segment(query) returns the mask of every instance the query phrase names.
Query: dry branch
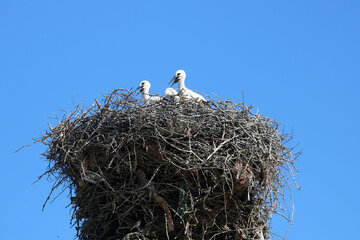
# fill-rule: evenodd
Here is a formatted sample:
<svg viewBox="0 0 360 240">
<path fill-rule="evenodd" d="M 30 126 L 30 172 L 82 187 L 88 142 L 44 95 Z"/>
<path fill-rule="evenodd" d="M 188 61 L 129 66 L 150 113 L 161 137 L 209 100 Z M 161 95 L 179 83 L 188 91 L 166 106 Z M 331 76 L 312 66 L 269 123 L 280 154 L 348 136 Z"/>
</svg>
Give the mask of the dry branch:
<svg viewBox="0 0 360 240">
<path fill-rule="evenodd" d="M 203 103 L 184 102 L 180 104 L 170 102 L 160 102 L 146 107 L 135 98 L 133 92 L 120 89 L 105 97 L 101 103 L 96 100 L 94 105 L 87 109 L 78 108 L 66 117 L 56 126 L 47 131 L 46 135 L 37 140 L 49 146 L 44 155 L 50 163 L 43 176 L 53 177 L 55 182 L 51 193 L 62 184 L 70 190 L 73 213 L 73 222 L 77 227 L 77 238 L 83 240 L 98 239 L 270 239 L 269 221 L 272 214 L 280 210 L 280 201 L 284 196 L 284 189 L 293 179 L 295 153 L 284 145 L 290 137 L 278 131 L 278 123 L 260 115 L 254 114 L 245 104 L 222 100 Z"/>
</svg>

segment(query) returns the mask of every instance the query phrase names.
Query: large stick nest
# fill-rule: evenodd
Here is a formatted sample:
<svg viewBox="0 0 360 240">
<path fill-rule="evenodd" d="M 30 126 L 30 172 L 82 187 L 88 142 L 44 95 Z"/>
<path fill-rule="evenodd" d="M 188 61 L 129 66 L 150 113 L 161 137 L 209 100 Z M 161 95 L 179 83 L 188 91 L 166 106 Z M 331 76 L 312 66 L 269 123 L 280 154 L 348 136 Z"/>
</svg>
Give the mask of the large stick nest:
<svg viewBox="0 0 360 240">
<path fill-rule="evenodd" d="M 270 239 L 270 216 L 279 210 L 284 190 L 292 176 L 294 156 L 292 150 L 285 146 L 290 137 L 278 131 L 278 123 L 260 115 L 254 114 L 245 105 L 221 100 L 202 103 L 187 102 L 177 103 L 163 101 L 152 105 L 146 106 L 133 97 L 133 93 L 126 90 L 118 90 L 105 97 L 101 104 L 97 101 L 91 108 L 83 109 L 79 107 L 60 121 L 59 125 L 50 129 L 40 141 L 48 146 L 48 151 L 44 155 L 49 161 L 48 169 L 42 176 L 52 177 L 55 182 L 48 199 L 53 191 L 60 186 L 70 189 L 71 201 L 73 212 L 72 220 L 77 229 L 77 238 L 82 240 L 99 239 Z"/>
</svg>

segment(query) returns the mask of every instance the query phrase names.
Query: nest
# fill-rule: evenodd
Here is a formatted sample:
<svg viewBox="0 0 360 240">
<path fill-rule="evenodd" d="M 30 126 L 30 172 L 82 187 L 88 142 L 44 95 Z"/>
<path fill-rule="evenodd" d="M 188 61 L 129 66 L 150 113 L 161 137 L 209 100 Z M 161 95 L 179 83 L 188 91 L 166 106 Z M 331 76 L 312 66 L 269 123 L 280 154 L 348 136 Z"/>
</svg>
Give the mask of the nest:
<svg viewBox="0 0 360 240">
<path fill-rule="evenodd" d="M 270 215 L 279 210 L 279 202 L 292 174 L 294 159 L 292 149 L 285 146 L 290 136 L 279 132 L 277 123 L 265 117 L 252 113 L 250 108 L 241 103 L 221 100 L 211 100 L 205 103 L 184 102 L 180 104 L 167 101 L 162 101 L 146 107 L 127 90 L 118 90 L 86 109 L 78 108 L 60 121 L 56 127 L 50 129 L 39 141 L 47 145 L 48 149 L 44 154 L 49 163 L 48 169 L 42 176 L 52 177 L 55 182 L 46 203 L 55 189 L 61 186 L 70 190 L 72 213 L 72 222 L 77 230 L 77 238 L 81 240 L 105 239 L 270 239 Z"/>
</svg>

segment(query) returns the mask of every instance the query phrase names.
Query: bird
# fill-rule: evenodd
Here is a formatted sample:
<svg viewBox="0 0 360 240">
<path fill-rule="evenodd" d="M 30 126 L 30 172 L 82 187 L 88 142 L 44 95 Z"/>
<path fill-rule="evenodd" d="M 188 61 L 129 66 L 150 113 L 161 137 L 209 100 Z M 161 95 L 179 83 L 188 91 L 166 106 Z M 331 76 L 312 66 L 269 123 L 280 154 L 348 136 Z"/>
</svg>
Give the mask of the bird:
<svg viewBox="0 0 360 240">
<path fill-rule="evenodd" d="M 159 101 L 163 99 L 163 97 L 159 96 L 150 96 L 149 94 L 149 90 L 151 86 L 150 82 L 146 81 L 148 80 L 143 80 L 140 84 L 135 90 L 136 91 L 140 89 L 141 94 L 142 92 L 142 96 L 143 102 L 147 105 L 152 104 Z"/>
<path fill-rule="evenodd" d="M 170 99 L 176 103 L 180 102 L 180 97 L 178 96 L 178 92 L 173 88 L 167 88 L 164 93 L 166 95 L 164 96 Z"/>
<path fill-rule="evenodd" d="M 180 96 L 186 99 L 193 99 L 200 102 L 201 101 L 206 101 L 206 99 L 201 95 L 187 88 L 186 88 L 184 83 L 185 81 L 186 75 L 185 71 L 181 70 L 177 70 L 175 74 L 171 81 L 168 83 L 172 85 L 171 86 L 176 83 L 178 83 L 178 88 L 179 96 Z"/>
</svg>

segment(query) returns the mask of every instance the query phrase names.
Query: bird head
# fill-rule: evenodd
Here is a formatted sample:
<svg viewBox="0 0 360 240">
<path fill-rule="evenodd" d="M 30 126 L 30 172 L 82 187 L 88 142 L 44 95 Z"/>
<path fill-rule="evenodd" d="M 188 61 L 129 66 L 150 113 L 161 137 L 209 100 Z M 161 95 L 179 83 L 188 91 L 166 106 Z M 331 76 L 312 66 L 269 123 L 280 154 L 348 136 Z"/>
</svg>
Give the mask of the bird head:
<svg viewBox="0 0 360 240">
<path fill-rule="evenodd" d="M 141 94 L 143 92 L 145 91 L 143 90 L 148 90 L 151 86 L 151 85 L 148 81 L 144 80 L 140 83 L 140 85 L 134 90 L 136 91 L 140 89 Z"/>
<path fill-rule="evenodd" d="M 172 85 L 171 86 L 178 82 L 180 81 L 178 80 L 185 79 L 186 75 L 185 71 L 181 70 L 177 70 L 175 74 L 171 81 L 168 83 Z"/>
</svg>

